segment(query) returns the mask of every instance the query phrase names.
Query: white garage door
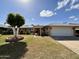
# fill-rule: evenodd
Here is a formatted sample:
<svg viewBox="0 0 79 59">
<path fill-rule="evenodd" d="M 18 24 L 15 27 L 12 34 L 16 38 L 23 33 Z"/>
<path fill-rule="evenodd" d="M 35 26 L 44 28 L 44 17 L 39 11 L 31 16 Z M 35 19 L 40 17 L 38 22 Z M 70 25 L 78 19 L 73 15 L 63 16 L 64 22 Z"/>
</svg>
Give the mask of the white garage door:
<svg viewBox="0 0 79 59">
<path fill-rule="evenodd" d="M 52 27 L 52 31 L 51 29 L 50 34 L 52 36 L 73 36 L 74 35 L 73 30 L 71 27 Z"/>
</svg>

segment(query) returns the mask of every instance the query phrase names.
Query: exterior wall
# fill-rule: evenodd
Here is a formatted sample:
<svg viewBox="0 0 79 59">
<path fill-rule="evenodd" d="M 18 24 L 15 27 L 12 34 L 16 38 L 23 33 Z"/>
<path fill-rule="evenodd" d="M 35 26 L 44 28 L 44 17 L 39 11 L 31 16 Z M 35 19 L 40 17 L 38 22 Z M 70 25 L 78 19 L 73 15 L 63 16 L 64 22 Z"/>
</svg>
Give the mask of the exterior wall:
<svg viewBox="0 0 79 59">
<path fill-rule="evenodd" d="M 74 32 L 72 27 L 52 27 L 52 29 L 50 31 L 50 35 L 53 36 L 74 36 Z"/>
</svg>

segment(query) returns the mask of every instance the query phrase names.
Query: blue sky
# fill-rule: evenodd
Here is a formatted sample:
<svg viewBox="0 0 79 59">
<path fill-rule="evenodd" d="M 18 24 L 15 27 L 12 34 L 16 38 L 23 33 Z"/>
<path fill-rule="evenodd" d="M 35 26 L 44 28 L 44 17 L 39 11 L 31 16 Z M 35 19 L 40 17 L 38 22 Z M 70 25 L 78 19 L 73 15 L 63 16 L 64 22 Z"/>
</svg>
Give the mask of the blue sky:
<svg viewBox="0 0 79 59">
<path fill-rule="evenodd" d="M 71 23 L 79 23 L 79 0 L 30 0 L 24 1 L 26 0 L 22 1 L 24 0 L 0 0 L 0 24 L 4 24 L 5 21 L 6 23 L 7 15 L 10 13 L 18 13 L 24 16 L 26 23 L 26 25 L 30 25 L 32 24 L 39 25 L 37 24 L 44 25 L 45 25 L 53 23 L 66 23 L 64 22 Z"/>
</svg>

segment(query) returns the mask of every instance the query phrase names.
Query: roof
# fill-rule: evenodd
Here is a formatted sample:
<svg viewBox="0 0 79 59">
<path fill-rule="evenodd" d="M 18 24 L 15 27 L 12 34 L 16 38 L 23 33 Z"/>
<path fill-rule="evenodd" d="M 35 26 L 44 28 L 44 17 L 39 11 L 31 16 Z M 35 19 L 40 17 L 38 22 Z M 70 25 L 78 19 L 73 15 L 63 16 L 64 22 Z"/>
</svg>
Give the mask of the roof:
<svg viewBox="0 0 79 59">
<path fill-rule="evenodd" d="M 67 24 L 50 24 L 46 26 L 68 26 L 73 27 L 76 26 L 74 27 L 79 27 L 79 24 L 74 24 L 71 23 Z"/>
<path fill-rule="evenodd" d="M 35 25 L 32 27 L 37 28 L 43 28 L 45 26 L 43 25 Z"/>
<path fill-rule="evenodd" d="M 9 25 L 0 24 L 0 27 L 7 28 L 11 28 L 11 26 Z M 24 25 L 19 28 L 29 28 L 33 27 L 28 25 Z"/>
<path fill-rule="evenodd" d="M 79 27 L 79 24 L 74 24 L 71 23 L 67 24 L 55 24 L 43 25 L 32 25 L 34 26 L 30 25 L 24 25 L 19 28 L 33 28 L 31 27 L 37 28 L 41 28 L 45 26 L 58 26 L 56 27 L 60 26 L 58 27 L 62 26 L 66 26 L 75 27 Z M 0 24 L 0 27 L 7 28 L 11 28 L 11 26 L 10 25 L 6 25 Z"/>
<path fill-rule="evenodd" d="M 32 28 L 33 26 L 28 25 L 24 25 L 19 28 Z"/>
<path fill-rule="evenodd" d="M 10 26 L 2 24 L 0 24 L 0 27 L 6 28 L 10 28 Z"/>
</svg>

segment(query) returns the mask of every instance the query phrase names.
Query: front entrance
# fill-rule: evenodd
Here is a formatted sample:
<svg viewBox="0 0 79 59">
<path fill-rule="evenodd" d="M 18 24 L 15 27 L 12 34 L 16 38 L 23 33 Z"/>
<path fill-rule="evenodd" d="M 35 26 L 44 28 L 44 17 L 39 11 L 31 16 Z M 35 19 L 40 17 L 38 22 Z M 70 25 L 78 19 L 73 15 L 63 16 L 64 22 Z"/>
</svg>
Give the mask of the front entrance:
<svg viewBox="0 0 79 59">
<path fill-rule="evenodd" d="M 39 28 L 35 28 L 34 33 L 37 33 L 37 35 L 40 35 L 40 29 Z"/>
</svg>

